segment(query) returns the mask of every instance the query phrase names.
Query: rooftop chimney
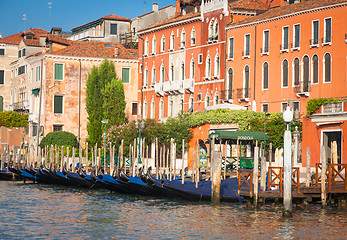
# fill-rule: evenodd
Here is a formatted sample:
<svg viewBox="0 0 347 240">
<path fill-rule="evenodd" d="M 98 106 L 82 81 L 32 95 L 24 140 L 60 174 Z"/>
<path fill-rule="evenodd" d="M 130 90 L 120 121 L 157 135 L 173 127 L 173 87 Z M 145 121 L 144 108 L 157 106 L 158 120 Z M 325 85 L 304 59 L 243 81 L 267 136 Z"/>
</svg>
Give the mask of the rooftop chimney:
<svg viewBox="0 0 347 240">
<path fill-rule="evenodd" d="M 2 34 L 0 32 L 0 40 L 2 38 Z"/>
<path fill-rule="evenodd" d="M 181 15 L 181 10 L 180 7 L 181 9 L 180 4 L 180 0 L 176 0 L 176 8 L 175 17 L 177 17 Z"/>
<path fill-rule="evenodd" d="M 153 3 L 152 7 L 152 11 L 157 12 L 159 8 L 159 7 L 158 3 Z"/>
<path fill-rule="evenodd" d="M 117 58 L 118 56 L 118 47 L 115 47 L 114 52 L 114 57 Z"/>
</svg>

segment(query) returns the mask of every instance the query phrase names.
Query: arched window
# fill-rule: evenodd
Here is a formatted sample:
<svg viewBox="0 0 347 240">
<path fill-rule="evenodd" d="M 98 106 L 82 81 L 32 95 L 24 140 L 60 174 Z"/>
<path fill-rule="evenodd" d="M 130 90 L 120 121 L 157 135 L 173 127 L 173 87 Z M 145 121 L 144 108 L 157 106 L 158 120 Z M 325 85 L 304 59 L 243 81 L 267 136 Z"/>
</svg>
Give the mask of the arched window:
<svg viewBox="0 0 347 240">
<path fill-rule="evenodd" d="M 303 82 L 302 91 L 304 92 L 308 92 L 309 90 L 309 58 L 306 54 L 306 56 L 304 56 L 303 61 Z"/>
<path fill-rule="evenodd" d="M 144 103 L 143 114 L 143 119 L 147 119 L 147 103 L 146 99 Z"/>
<path fill-rule="evenodd" d="M 3 112 L 3 96 L 0 96 L 0 112 Z"/>
<path fill-rule="evenodd" d="M 219 96 L 217 91 L 215 94 L 214 101 L 214 105 L 217 105 L 219 102 Z"/>
<path fill-rule="evenodd" d="M 190 65 L 190 79 L 194 79 L 195 77 L 195 63 L 194 59 L 192 59 Z"/>
<path fill-rule="evenodd" d="M 165 39 L 164 34 L 161 39 L 161 51 L 164 52 L 165 50 Z"/>
<path fill-rule="evenodd" d="M 153 98 L 151 104 L 151 109 L 150 118 L 155 119 L 155 103 Z"/>
<path fill-rule="evenodd" d="M 208 37 L 209 35 L 208 39 L 209 41 L 213 41 L 214 33 L 213 22 L 213 18 L 210 22 L 208 32 Z"/>
<path fill-rule="evenodd" d="M 294 80 L 294 86 L 298 86 L 300 82 L 300 62 L 299 58 L 295 58 L 294 61 L 294 70 L 293 68 L 294 74 L 293 73 Z"/>
<path fill-rule="evenodd" d="M 190 97 L 189 104 L 189 108 L 188 112 L 193 112 L 194 110 L 194 99 L 192 94 Z"/>
<path fill-rule="evenodd" d="M 219 32 L 219 26 L 218 21 L 216 18 L 214 25 L 214 36 L 213 40 L 218 40 Z"/>
<path fill-rule="evenodd" d="M 185 47 L 186 41 L 186 34 L 184 28 L 181 33 L 181 47 Z"/>
<path fill-rule="evenodd" d="M 312 83 L 316 84 L 317 83 L 319 82 L 318 77 L 318 63 L 319 65 L 318 57 L 317 55 L 313 55 L 312 60 Z"/>
<path fill-rule="evenodd" d="M 194 26 L 191 32 L 191 45 L 195 45 L 196 43 L 196 32 Z"/>
<path fill-rule="evenodd" d="M 172 31 L 170 38 L 170 50 L 174 50 L 175 44 L 175 36 L 173 32 Z"/>
<path fill-rule="evenodd" d="M 152 72 L 152 76 L 151 85 L 155 85 L 156 81 L 156 70 L 154 66 L 153 65 Z"/>
<path fill-rule="evenodd" d="M 170 69 L 171 75 L 171 79 L 169 80 L 174 81 L 174 66 L 172 63 Z"/>
<path fill-rule="evenodd" d="M 163 118 L 164 116 L 164 103 L 163 99 L 160 100 L 159 113 L 159 118 Z"/>
<path fill-rule="evenodd" d="M 268 89 L 269 85 L 269 65 L 266 61 L 263 65 L 263 89 L 265 89 L 263 90 Z"/>
<path fill-rule="evenodd" d="M 145 43 L 145 55 L 148 55 L 149 49 L 149 42 L 148 38 L 146 38 Z"/>
<path fill-rule="evenodd" d="M 184 80 L 185 80 L 185 65 L 183 61 L 181 64 L 181 79 Z"/>
<path fill-rule="evenodd" d="M 244 69 L 244 86 L 243 97 L 245 98 L 249 98 L 249 83 L 250 85 L 249 80 L 250 75 L 249 71 L 249 67 L 247 64 Z"/>
<path fill-rule="evenodd" d="M 160 79 L 161 83 L 164 83 L 165 79 L 165 68 L 163 64 L 161 66 L 161 70 Z"/>
<path fill-rule="evenodd" d="M 181 98 L 180 103 L 181 111 L 184 112 L 184 100 L 182 99 Z"/>
<path fill-rule="evenodd" d="M 174 116 L 173 115 L 173 101 L 171 98 L 170 103 L 170 117 Z"/>
<path fill-rule="evenodd" d="M 215 58 L 215 61 L 214 74 L 216 77 L 219 77 L 220 73 L 220 58 L 218 54 L 217 54 Z"/>
<path fill-rule="evenodd" d="M 331 82 L 331 55 L 328 53 L 327 52 L 324 56 L 324 82 Z"/>
<path fill-rule="evenodd" d="M 227 95 L 228 99 L 232 99 L 233 87 L 233 69 L 231 68 L 229 68 L 228 73 L 228 84 Z"/>
<path fill-rule="evenodd" d="M 157 46 L 156 41 L 156 37 L 154 36 L 152 40 L 152 53 L 155 54 L 156 54 L 156 44 Z"/>
<path fill-rule="evenodd" d="M 145 86 L 148 86 L 148 69 L 146 66 L 145 73 Z"/>
<path fill-rule="evenodd" d="M 210 78 L 211 76 L 211 59 L 209 55 L 208 54 L 206 61 L 206 77 Z"/>
<path fill-rule="evenodd" d="M 285 60 L 287 59 L 283 60 L 282 65 L 282 87 L 288 87 L 288 65 L 289 65 L 287 60 Z"/>
<path fill-rule="evenodd" d="M 205 107 L 209 107 L 210 105 L 210 98 L 209 94 L 207 94 L 205 100 Z"/>
</svg>

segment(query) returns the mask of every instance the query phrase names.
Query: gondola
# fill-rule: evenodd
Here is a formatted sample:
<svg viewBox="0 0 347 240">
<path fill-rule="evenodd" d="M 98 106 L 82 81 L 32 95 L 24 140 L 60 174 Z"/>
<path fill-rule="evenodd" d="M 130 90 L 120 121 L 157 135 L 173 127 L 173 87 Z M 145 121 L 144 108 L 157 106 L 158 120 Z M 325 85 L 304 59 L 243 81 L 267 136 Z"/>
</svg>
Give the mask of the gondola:
<svg viewBox="0 0 347 240">
<path fill-rule="evenodd" d="M 211 201 L 211 181 L 200 181 L 197 188 L 194 182 L 182 184 L 181 182 L 177 181 L 170 181 L 164 180 L 163 186 L 173 193 L 177 195 L 186 199 L 200 201 Z M 221 181 L 221 188 L 220 193 L 221 201 L 237 202 L 240 201 L 238 194 L 238 178 L 230 178 Z"/>
<path fill-rule="evenodd" d="M 140 177 L 142 181 L 143 181 L 149 186 L 159 193 L 160 193 L 161 196 L 172 197 L 178 197 L 175 195 L 166 188 L 163 185 L 163 181 L 159 179 L 153 178 L 151 175 L 151 166 L 147 169 L 147 173 L 145 175 L 143 171 L 140 172 L 141 176 Z"/>
<path fill-rule="evenodd" d="M 127 190 L 125 186 L 124 188 L 125 183 L 123 183 L 121 179 L 119 177 L 118 172 L 117 174 L 115 170 L 112 175 L 112 176 L 108 174 L 103 174 L 103 178 L 105 188 L 111 191 L 122 193 L 125 193 L 128 194 L 133 192 Z M 117 179 L 119 180 L 116 180 Z"/>
</svg>

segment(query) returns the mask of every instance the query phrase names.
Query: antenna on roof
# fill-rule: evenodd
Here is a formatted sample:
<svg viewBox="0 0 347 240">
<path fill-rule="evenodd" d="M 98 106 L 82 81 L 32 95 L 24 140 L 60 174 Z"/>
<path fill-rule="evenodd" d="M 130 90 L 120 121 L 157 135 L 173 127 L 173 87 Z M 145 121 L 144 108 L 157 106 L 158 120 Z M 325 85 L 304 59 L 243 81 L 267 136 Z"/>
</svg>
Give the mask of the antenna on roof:
<svg viewBox="0 0 347 240">
<path fill-rule="evenodd" d="M 49 16 L 49 29 L 51 29 L 51 25 L 50 27 L 51 23 L 51 14 L 52 2 L 48 2 Z"/>
<path fill-rule="evenodd" d="M 24 32 L 26 29 L 26 22 L 27 18 L 25 13 L 21 16 L 23 16 L 22 21 L 23 19 L 24 28 Z"/>
<path fill-rule="evenodd" d="M 144 11 L 146 14 L 146 1 L 144 1 Z"/>
</svg>

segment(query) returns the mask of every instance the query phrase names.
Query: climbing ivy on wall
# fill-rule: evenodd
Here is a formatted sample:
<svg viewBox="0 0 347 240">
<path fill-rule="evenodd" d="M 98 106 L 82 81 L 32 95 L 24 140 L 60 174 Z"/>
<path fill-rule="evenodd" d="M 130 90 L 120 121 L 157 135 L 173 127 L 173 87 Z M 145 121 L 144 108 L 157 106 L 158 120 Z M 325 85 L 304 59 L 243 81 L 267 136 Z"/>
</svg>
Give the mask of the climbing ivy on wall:
<svg viewBox="0 0 347 240">
<path fill-rule="evenodd" d="M 324 104 L 330 102 L 334 102 L 344 100 L 340 98 L 320 98 L 318 99 L 310 99 L 307 103 L 306 110 L 307 116 L 308 116 L 314 113 Z"/>
</svg>

